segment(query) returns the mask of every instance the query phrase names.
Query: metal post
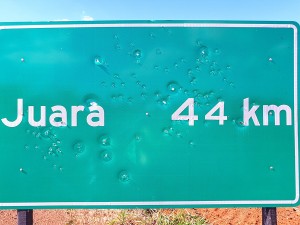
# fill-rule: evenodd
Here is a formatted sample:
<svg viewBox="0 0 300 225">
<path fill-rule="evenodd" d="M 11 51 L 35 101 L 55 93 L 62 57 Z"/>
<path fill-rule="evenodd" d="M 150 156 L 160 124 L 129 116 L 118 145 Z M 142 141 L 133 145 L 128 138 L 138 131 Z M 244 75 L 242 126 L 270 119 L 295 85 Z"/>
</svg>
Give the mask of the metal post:
<svg viewBox="0 0 300 225">
<path fill-rule="evenodd" d="M 262 225 L 277 225 L 277 218 L 276 207 L 272 207 L 268 208 L 262 208 Z"/>
<path fill-rule="evenodd" d="M 18 225 L 33 225 L 33 210 L 17 210 L 18 221 Z"/>
</svg>

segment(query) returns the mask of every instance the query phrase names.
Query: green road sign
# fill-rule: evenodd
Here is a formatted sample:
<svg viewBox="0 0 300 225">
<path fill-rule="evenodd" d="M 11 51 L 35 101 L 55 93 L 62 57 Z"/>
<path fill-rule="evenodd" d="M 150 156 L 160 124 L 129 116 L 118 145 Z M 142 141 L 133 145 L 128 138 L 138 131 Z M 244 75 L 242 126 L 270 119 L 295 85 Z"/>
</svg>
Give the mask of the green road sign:
<svg viewBox="0 0 300 225">
<path fill-rule="evenodd" d="M 0 118 L 1 147 L 0 170 L 0 207 L 5 208 L 62 208 L 66 207 L 91 208 L 181 207 L 294 206 L 299 202 L 298 103 L 298 27 L 297 23 L 281 22 L 203 22 L 186 21 L 164 22 L 132 21 L 128 22 L 90 22 L 0 23 L 0 69 L 1 73 Z"/>
</svg>

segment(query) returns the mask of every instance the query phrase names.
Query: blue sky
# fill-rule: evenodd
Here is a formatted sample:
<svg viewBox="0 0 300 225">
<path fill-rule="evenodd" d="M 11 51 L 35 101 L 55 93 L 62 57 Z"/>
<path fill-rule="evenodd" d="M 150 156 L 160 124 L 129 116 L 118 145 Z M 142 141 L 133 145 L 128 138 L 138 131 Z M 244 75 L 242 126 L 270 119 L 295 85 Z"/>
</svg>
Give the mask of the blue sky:
<svg viewBox="0 0 300 225">
<path fill-rule="evenodd" d="M 273 20 L 296 21 L 300 24 L 300 0 L 201 0 L 134 0 L 57 0 L 46 1 L 32 0 L 1 0 L 0 5 L 0 21 L 4 22 L 11 21 L 38 21 L 61 20 L 65 19 L 72 20 L 94 19 L 95 20 L 166 20 L 164 19 L 173 20 Z"/>
</svg>

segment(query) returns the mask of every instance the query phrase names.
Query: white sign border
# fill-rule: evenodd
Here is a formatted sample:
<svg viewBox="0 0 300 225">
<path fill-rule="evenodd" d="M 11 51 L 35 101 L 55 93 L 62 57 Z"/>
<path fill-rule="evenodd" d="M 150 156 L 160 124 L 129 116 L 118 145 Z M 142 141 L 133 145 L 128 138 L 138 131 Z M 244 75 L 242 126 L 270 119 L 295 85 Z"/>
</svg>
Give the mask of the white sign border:
<svg viewBox="0 0 300 225">
<path fill-rule="evenodd" d="M 298 64 L 298 28 L 293 24 L 288 24 L 264 23 L 260 24 L 250 23 L 203 23 L 199 22 L 161 23 L 147 23 L 143 22 L 139 23 L 101 23 L 100 24 L 94 23 L 88 24 L 84 23 L 80 24 L 73 23 L 67 24 L 43 24 L 21 25 L 0 25 L 0 30 L 25 29 L 75 28 L 89 28 L 136 27 L 185 27 L 189 28 L 194 27 L 198 28 L 203 27 L 232 28 L 280 28 L 293 29 L 294 33 L 294 126 L 295 148 L 295 188 L 296 192 L 295 199 L 291 200 L 245 200 L 223 201 L 145 201 L 141 202 L 137 201 L 129 202 L 30 202 L 24 203 L 20 202 L 10 203 L 0 203 L 0 207 L 48 207 L 87 206 L 94 207 L 98 206 L 107 207 L 114 207 L 131 206 L 135 207 L 139 206 L 143 207 L 150 206 L 195 206 L 200 205 L 204 206 L 215 205 L 273 205 L 289 205 L 296 204 L 299 199 L 299 167 L 298 132 L 298 88 L 297 84 Z"/>
</svg>

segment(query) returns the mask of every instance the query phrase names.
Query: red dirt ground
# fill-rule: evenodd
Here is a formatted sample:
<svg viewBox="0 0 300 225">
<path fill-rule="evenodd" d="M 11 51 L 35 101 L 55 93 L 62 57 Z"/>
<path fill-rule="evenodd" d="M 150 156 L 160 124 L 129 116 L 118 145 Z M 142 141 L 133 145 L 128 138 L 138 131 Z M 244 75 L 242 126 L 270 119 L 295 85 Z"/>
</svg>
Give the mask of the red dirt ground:
<svg viewBox="0 0 300 225">
<path fill-rule="evenodd" d="M 73 224 L 92 225 L 96 225 L 108 224 L 109 220 L 116 211 L 114 210 L 34 210 L 34 225 L 69 225 Z M 211 209 L 189 209 L 191 213 L 200 215 L 208 220 L 209 224 L 214 225 L 254 225 L 262 223 L 261 208 L 237 208 L 229 209 L 213 208 Z M 277 208 L 278 225 L 300 225 L 300 207 L 296 207 L 294 208 Z M 2 210 L 0 213 L 0 225 L 17 225 L 17 215 L 16 210 Z M 167 213 L 168 213 L 168 210 L 163 210 Z"/>
</svg>

